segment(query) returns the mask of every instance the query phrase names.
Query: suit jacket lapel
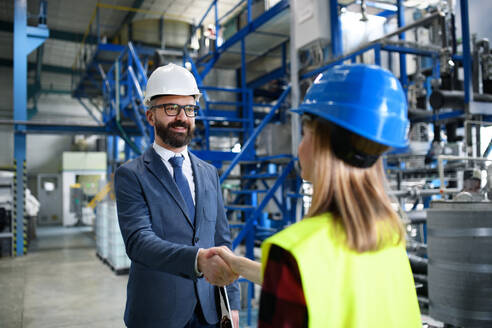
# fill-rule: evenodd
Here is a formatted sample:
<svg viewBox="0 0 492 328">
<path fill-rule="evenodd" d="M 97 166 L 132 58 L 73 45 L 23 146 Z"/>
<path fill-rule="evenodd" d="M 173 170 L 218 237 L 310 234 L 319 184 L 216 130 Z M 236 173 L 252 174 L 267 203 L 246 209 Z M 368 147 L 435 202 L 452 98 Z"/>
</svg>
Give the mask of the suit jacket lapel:
<svg viewBox="0 0 492 328">
<path fill-rule="evenodd" d="M 187 213 L 187 207 L 183 198 L 174 180 L 165 166 L 160 157 L 154 150 L 151 146 L 144 152 L 144 161 L 146 165 L 149 170 L 161 183 L 178 205 L 186 218 L 186 219 L 193 229 L 193 224 Z"/>
<path fill-rule="evenodd" d="M 205 191 L 205 181 L 204 174 L 205 174 L 203 165 L 197 157 L 193 153 L 189 152 L 190 159 L 194 176 L 195 190 L 195 229 L 197 234 L 203 215 L 204 204 L 203 203 L 202 196 Z"/>
</svg>

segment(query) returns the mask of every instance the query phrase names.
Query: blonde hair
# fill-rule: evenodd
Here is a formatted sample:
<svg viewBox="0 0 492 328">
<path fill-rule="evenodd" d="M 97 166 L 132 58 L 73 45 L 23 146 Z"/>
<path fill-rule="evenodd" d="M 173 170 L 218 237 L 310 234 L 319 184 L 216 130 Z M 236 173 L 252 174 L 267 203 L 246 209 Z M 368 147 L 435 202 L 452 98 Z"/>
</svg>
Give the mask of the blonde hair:
<svg viewBox="0 0 492 328">
<path fill-rule="evenodd" d="M 347 164 L 334 155 L 330 139 L 330 131 L 332 127 L 327 121 L 315 119 L 305 123 L 307 128 L 313 128 L 313 155 L 314 159 L 313 186 L 313 198 L 307 217 L 312 217 L 327 212 L 331 212 L 336 220 L 343 226 L 346 237 L 346 243 L 348 247 L 358 252 L 377 250 L 387 241 L 388 236 L 392 242 L 394 235 L 398 237 L 396 243 L 400 243 L 404 235 L 403 227 L 399 218 L 391 206 L 391 201 L 385 190 L 386 181 L 381 158 L 369 168 L 358 168 Z M 385 147 L 367 140 L 365 148 L 370 148 Z M 381 228 L 381 224 L 388 229 Z"/>
</svg>

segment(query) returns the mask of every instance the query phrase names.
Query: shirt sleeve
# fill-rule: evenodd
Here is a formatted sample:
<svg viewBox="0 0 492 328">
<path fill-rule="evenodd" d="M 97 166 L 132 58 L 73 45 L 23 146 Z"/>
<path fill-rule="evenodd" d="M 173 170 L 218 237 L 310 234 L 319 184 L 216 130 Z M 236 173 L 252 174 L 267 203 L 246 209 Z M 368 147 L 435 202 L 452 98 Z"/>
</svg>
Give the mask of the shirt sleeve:
<svg viewBox="0 0 492 328">
<path fill-rule="evenodd" d="M 301 278 L 297 263 L 293 256 L 288 252 L 276 245 L 272 245 L 269 252 L 268 261 L 266 265 L 260 301 L 259 319 L 258 328 L 282 327 L 286 328 L 291 327 L 307 327 L 308 319 L 307 307 L 303 291 Z"/>
</svg>

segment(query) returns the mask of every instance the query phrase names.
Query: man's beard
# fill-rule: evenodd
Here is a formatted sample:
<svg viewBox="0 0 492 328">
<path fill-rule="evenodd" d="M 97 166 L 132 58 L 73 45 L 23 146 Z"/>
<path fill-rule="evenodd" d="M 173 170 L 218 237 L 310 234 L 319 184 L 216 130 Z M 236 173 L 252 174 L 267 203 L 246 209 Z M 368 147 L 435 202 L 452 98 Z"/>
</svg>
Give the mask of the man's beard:
<svg viewBox="0 0 492 328">
<path fill-rule="evenodd" d="M 166 126 L 162 123 L 156 119 L 155 126 L 157 134 L 164 143 L 174 148 L 179 148 L 189 144 L 191 142 L 194 130 L 194 126 L 193 129 L 190 124 L 182 121 L 175 121 L 170 123 Z M 170 130 L 174 127 L 182 127 L 186 128 L 186 133 L 177 133 Z"/>
</svg>

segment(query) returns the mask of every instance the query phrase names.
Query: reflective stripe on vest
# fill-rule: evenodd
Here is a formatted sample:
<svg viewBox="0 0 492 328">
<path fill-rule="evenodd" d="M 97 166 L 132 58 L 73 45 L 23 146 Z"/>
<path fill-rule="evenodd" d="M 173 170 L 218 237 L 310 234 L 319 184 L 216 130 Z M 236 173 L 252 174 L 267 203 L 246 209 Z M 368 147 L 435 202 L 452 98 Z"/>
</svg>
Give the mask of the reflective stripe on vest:
<svg viewBox="0 0 492 328">
<path fill-rule="evenodd" d="M 291 253 L 297 261 L 300 273 L 308 310 L 309 327 L 359 328 L 406 327 L 422 327 L 414 282 L 404 244 L 386 247 L 377 251 L 358 253 L 345 247 L 343 230 L 335 222 L 330 214 L 326 214 L 305 219 L 285 229 L 264 242 L 262 248 L 262 269 L 264 273 L 270 247 L 273 243 Z"/>
</svg>

